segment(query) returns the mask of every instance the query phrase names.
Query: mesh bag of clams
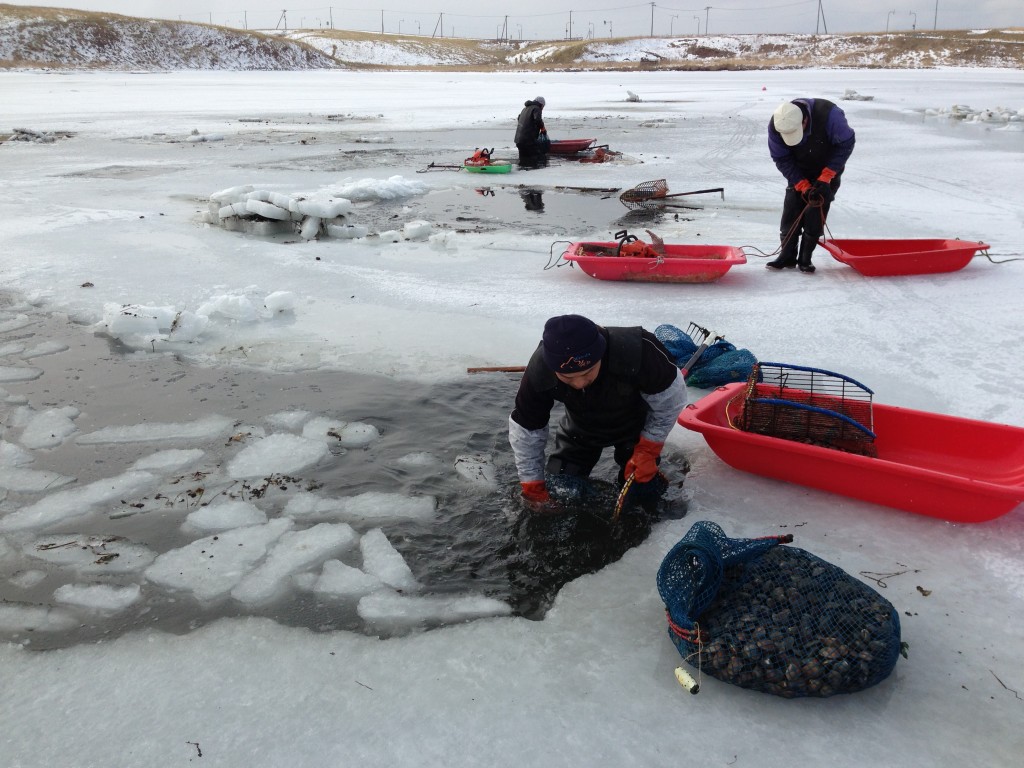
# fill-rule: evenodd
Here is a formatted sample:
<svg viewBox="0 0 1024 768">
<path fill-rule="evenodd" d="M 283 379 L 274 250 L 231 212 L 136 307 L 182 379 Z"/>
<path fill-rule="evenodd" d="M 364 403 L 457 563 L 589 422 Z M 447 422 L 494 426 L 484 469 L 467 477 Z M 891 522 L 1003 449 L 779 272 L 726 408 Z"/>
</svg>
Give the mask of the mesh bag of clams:
<svg viewBox="0 0 1024 768">
<path fill-rule="evenodd" d="M 704 674 L 741 687 L 787 697 L 824 697 L 863 690 L 887 678 L 901 653 L 900 622 L 895 608 L 875 590 L 834 565 L 802 549 L 786 546 L 793 536 L 775 536 L 753 539 L 730 539 L 716 523 L 699 520 L 665 557 L 657 574 L 658 589 L 667 611 L 669 635 L 684 660 Z"/>
</svg>

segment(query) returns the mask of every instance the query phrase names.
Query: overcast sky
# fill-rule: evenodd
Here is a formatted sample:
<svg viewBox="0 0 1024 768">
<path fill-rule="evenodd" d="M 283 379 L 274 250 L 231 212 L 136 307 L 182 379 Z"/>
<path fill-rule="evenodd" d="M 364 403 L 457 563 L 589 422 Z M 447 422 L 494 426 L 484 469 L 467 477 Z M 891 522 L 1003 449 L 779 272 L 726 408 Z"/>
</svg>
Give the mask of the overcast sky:
<svg viewBox="0 0 1024 768">
<path fill-rule="evenodd" d="M 169 3 L 164 0 L 67 0 L 51 3 L 13 1 L 13 5 L 61 7 L 208 23 L 250 29 L 338 28 L 378 32 L 466 37 L 509 37 L 515 39 L 550 39 L 622 36 L 778 32 L 809 33 L 817 32 L 846 33 L 1024 26 L 1024 0 L 861 0 L 855 3 L 842 0 L 717 0 L 710 6 L 707 0 L 668 0 L 664 3 L 605 0 L 519 0 L 505 3 L 492 0 L 372 0 L 360 9 L 350 0 L 339 5 L 318 5 L 315 0 L 301 0 L 296 8 L 281 0 L 193 0 Z"/>
</svg>

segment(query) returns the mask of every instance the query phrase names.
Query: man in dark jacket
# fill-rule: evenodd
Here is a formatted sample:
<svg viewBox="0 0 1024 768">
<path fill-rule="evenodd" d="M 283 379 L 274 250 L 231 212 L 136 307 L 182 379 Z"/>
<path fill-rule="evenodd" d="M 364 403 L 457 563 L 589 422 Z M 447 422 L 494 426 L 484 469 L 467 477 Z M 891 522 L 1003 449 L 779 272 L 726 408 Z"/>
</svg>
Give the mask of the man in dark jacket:
<svg viewBox="0 0 1024 768">
<path fill-rule="evenodd" d="M 546 102 L 543 96 L 537 96 L 532 100 L 526 101 L 519 116 L 514 141 L 519 152 L 519 165 L 525 167 L 536 167 L 546 161 L 547 142 L 542 142 L 540 138 L 542 134 L 546 139 L 546 130 L 543 120 L 542 113 Z"/>
<path fill-rule="evenodd" d="M 614 459 L 620 468 L 619 483 L 632 474 L 637 485 L 654 480 L 663 445 L 686 402 L 685 382 L 673 359 L 654 335 L 640 327 L 601 327 L 581 315 L 563 315 L 547 320 L 542 339 L 523 375 L 509 421 L 509 436 L 525 500 L 539 505 L 550 501 L 544 473 L 588 477 L 606 447 L 614 447 Z M 545 466 L 545 455 L 551 411 L 556 401 L 563 402 L 565 412 L 556 432 L 554 449 Z"/>
<path fill-rule="evenodd" d="M 798 98 L 780 105 L 773 114 L 768 127 L 768 143 L 771 157 L 788 183 L 785 195 L 780 228 L 782 246 L 779 257 L 767 264 L 768 269 L 780 270 L 799 266 L 800 272 L 813 273 L 815 269 L 811 262 L 812 253 L 824 231 L 824 226 L 831 203 L 840 185 L 841 176 L 855 145 L 855 132 L 850 128 L 842 109 L 826 99 Z"/>
</svg>

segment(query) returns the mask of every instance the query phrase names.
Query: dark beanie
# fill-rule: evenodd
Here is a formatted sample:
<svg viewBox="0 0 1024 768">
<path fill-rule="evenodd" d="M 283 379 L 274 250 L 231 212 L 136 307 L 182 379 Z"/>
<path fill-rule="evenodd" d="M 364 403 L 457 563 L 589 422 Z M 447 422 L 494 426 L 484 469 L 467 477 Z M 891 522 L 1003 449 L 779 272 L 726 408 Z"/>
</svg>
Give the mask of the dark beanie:
<svg viewBox="0 0 1024 768">
<path fill-rule="evenodd" d="M 545 325 L 542 342 L 544 360 L 555 373 L 570 374 L 580 372 L 590 368 L 600 361 L 606 348 L 605 338 L 594 322 L 580 315 L 564 315 L 549 319 Z"/>
</svg>

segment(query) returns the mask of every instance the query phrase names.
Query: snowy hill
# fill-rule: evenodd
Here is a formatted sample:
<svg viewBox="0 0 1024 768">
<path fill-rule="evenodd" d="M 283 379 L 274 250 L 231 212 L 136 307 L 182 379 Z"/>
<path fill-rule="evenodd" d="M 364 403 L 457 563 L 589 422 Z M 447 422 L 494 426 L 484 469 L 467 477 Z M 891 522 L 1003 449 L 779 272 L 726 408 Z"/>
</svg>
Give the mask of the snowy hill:
<svg viewBox="0 0 1024 768">
<path fill-rule="evenodd" d="M 34 68 L 134 70 L 290 70 L 336 68 L 342 65 L 320 52 L 294 41 L 261 34 L 205 25 L 58 9 L 23 7 L 0 5 L 0 68 Z"/>
<path fill-rule="evenodd" d="M 485 40 L 368 33 L 343 30 L 246 31 L 208 25 L 67 10 L 0 5 L 0 68 L 33 68 L 135 70 L 282 70 L 347 67 L 401 69 L 445 68 L 464 71 L 519 70 L 719 70 L 784 69 L 831 66 L 857 68 L 923 68 L 945 66 L 1024 68 L 1024 29 L 837 35 L 759 34 L 544 41 Z"/>
</svg>

